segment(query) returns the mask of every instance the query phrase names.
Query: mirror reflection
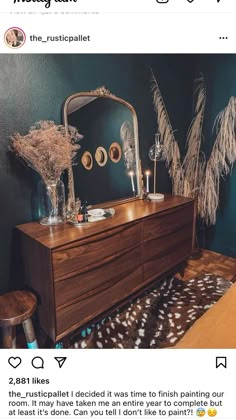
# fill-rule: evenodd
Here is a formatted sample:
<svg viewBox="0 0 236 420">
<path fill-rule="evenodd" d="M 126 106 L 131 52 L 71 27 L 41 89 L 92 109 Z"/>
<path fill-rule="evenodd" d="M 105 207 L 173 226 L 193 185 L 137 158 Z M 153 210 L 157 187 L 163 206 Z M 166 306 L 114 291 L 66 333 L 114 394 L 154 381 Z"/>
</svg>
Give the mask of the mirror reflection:
<svg viewBox="0 0 236 420">
<path fill-rule="evenodd" d="M 137 119 L 135 111 L 130 104 L 112 95 L 107 91 L 101 88 L 98 95 L 89 92 L 85 93 L 78 93 L 67 99 L 64 110 L 64 118 L 66 126 L 71 125 L 76 127 L 83 136 L 83 138 L 80 142 L 81 148 L 78 155 L 78 164 L 73 167 L 73 172 L 75 196 L 82 201 L 92 205 L 113 201 L 125 200 L 136 197 L 140 194 L 139 175 L 139 160 Z"/>
</svg>

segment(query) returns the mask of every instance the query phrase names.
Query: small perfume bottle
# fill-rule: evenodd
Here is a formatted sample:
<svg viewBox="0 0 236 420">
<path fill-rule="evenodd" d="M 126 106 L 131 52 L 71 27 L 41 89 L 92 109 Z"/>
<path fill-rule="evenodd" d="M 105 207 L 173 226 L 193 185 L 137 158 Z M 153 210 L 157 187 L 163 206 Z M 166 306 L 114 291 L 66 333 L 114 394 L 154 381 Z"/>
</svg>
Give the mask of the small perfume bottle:
<svg viewBox="0 0 236 420">
<path fill-rule="evenodd" d="M 83 223 L 84 216 L 83 218 L 83 216 L 82 207 L 80 206 L 77 212 L 77 222 L 79 223 Z"/>
<path fill-rule="evenodd" d="M 78 197 L 75 202 L 75 217 L 77 222 L 80 223 L 83 221 L 83 217 L 81 211 L 81 201 Z"/>
<path fill-rule="evenodd" d="M 81 211 L 83 218 L 83 222 L 86 223 L 88 222 L 88 214 L 87 203 L 86 201 L 84 205 L 82 205 L 81 210 Z"/>
</svg>

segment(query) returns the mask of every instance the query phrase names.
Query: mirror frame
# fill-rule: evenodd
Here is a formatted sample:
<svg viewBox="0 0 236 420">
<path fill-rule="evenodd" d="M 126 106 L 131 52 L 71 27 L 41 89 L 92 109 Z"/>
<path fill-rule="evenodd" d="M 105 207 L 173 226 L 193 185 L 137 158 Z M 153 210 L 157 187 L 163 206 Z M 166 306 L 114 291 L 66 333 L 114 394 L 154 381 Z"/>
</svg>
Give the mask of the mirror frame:
<svg viewBox="0 0 236 420">
<path fill-rule="evenodd" d="M 135 197 L 128 198 L 115 200 L 104 203 L 98 204 L 102 206 L 112 205 L 116 205 L 143 198 L 143 186 L 141 166 L 141 162 L 139 152 L 138 122 L 137 114 L 133 106 L 127 101 L 116 96 L 103 86 L 90 91 L 80 92 L 70 95 L 66 100 L 64 104 L 63 111 L 63 123 L 65 126 L 67 133 L 68 131 L 68 110 L 70 102 L 74 99 L 80 97 L 94 97 L 103 98 L 116 101 L 124 105 L 131 111 L 133 119 L 135 150 L 136 171 L 137 187 L 137 193 Z M 74 179 L 72 165 L 68 170 L 68 186 L 69 190 L 71 189 L 70 193 L 68 196 L 68 209 L 69 211 L 73 209 L 75 203 L 74 184 Z"/>
</svg>

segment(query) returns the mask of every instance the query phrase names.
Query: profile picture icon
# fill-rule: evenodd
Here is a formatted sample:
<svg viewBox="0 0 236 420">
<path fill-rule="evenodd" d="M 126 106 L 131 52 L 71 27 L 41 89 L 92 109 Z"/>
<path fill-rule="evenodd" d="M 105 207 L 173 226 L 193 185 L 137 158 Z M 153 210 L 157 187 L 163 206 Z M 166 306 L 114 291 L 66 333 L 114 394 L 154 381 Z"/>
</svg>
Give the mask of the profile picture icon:
<svg viewBox="0 0 236 420">
<path fill-rule="evenodd" d="M 5 32 L 4 37 L 5 42 L 8 47 L 15 49 L 22 47 L 24 45 L 26 38 L 25 34 L 23 30 L 17 27 L 11 27 Z"/>
</svg>

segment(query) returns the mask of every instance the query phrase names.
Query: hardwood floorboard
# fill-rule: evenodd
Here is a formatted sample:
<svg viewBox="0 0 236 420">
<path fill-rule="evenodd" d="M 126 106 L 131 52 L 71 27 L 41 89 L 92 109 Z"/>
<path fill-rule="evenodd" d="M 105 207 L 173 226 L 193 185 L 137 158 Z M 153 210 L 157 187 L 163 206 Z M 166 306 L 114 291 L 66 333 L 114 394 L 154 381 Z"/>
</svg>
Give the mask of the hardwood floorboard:
<svg viewBox="0 0 236 420">
<path fill-rule="evenodd" d="M 207 273 L 211 273 L 216 275 L 221 276 L 230 281 L 236 280 L 236 259 L 219 254 L 215 252 L 203 249 L 202 252 L 201 258 L 197 260 L 193 260 L 189 259 L 187 262 L 181 277 L 185 280 L 192 278 L 199 274 L 203 272 Z"/>
</svg>

